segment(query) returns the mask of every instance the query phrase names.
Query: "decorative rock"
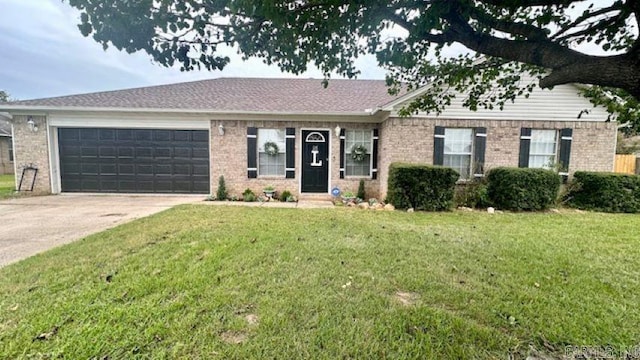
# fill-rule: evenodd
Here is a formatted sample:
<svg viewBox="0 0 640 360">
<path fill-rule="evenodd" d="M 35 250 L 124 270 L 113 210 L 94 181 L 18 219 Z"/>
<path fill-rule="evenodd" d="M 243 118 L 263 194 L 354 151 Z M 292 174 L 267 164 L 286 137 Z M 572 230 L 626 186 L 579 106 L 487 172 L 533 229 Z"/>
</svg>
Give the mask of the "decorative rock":
<svg viewBox="0 0 640 360">
<path fill-rule="evenodd" d="M 491 214 L 495 213 L 495 208 L 492 207 L 488 207 L 487 210 L 488 213 Z"/>
<path fill-rule="evenodd" d="M 472 212 L 473 210 L 472 208 L 468 207 L 466 207 L 462 206 L 457 208 L 460 210 L 465 211 Z"/>
<path fill-rule="evenodd" d="M 348 202 L 347 205 L 349 207 L 354 207 L 357 205 L 353 202 Z"/>
<path fill-rule="evenodd" d="M 554 209 L 550 209 L 549 212 L 558 214 L 559 213 L 561 212 L 557 209 L 553 208 Z"/>
<path fill-rule="evenodd" d="M 368 203 L 363 202 L 358 204 L 358 208 L 363 209 L 368 209 L 369 207 Z"/>
<path fill-rule="evenodd" d="M 408 209 L 407 210 L 408 213 L 413 213 L 414 212 L 414 208 L 410 208 Z"/>
<path fill-rule="evenodd" d="M 394 211 L 395 209 L 395 207 L 391 204 L 387 204 L 384 206 L 384 210 L 389 211 Z"/>
</svg>

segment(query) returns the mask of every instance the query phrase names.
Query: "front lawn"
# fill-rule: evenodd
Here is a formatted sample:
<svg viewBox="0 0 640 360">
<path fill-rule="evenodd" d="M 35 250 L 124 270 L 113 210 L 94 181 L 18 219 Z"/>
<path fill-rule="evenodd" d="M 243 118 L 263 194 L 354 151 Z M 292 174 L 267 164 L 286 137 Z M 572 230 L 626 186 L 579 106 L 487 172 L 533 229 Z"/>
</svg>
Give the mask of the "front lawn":
<svg viewBox="0 0 640 360">
<path fill-rule="evenodd" d="M 616 351 L 631 349 L 640 342 L 640 216 L 569 212 L 558 214 L 415 213 L 364 211 L 349 209 L 309 210 L 192 205 L 180 207 L 103 232 L 0 270 L 0 358 L 58 359 L 94 358 L 275 359 L 507 359 L 511 352 L 517 360 L 534 351 L 540 355 L 563 355 L 567 346 L 610 346 Z"/>
<path fill-rule="evenodd" d="M 7 175 L 0 175 L 0 200 L 8 198 L 13 197 L 15 192 L 15 178 L 13 174 Z"/>
</svg>

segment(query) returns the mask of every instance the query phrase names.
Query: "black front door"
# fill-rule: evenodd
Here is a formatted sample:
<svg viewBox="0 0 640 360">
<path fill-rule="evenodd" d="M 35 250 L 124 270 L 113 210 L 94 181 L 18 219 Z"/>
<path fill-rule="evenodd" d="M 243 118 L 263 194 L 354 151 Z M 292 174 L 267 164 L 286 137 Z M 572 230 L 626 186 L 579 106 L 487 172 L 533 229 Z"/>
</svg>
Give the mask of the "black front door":
<svg viewBox="0 0 640 360">
<path fill-rule="evenodd" d="M 329 146 L 329 131 L 303 130 L 302 133 L 302 186 L 301 191 L 306 193 L 313 192 L 328 193 L 329 158 L 328 154 Z"/>
</svg>

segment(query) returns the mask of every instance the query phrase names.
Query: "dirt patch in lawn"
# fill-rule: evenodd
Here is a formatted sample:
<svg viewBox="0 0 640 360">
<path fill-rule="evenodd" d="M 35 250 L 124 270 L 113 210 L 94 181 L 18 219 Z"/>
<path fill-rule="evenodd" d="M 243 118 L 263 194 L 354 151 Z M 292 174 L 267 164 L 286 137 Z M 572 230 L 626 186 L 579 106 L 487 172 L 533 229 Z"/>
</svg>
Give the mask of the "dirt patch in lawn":
<svg viewBox="0 0 640 360">
<path fill-rule="evenodd" d="M 226 331 L 220 334 L 220 338 L 225 342 L 229 344 L 240 344 L 244 342 L 248 339 L 248 334 L 244 332 L 238 331 Z"/>
<path fill-rule="evenodd" d="M 399 291 L 394 294 L 394 299 L 404 306 L 413 306 L 416 302 L 420 296 L 416 293 Z"/>
</svg>

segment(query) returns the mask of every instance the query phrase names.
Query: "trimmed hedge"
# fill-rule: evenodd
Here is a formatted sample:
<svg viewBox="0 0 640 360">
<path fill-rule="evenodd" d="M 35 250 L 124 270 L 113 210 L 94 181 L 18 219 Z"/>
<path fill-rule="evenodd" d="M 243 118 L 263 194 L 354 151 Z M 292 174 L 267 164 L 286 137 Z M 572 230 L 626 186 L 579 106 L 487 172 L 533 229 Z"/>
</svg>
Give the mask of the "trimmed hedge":
<svg viewBox="0 0 640 360">
<path fill-rule="evenodd" d="M 398 163 L 392 163 L 389 168 L 389 172 L 387 202 L 391 203 L 397 208 L 402 209 L 413 208 L 417 210 L 436 211 L 449 210 L 453 205 L 454 192 L 456 182 L 459 178 L 459 174 L 455 170 L 445 167 L 416 164 Z"/>
<path fill-rule="evenodd" d="M 561 183 L 561 177 L 556 173 L 550 170 L 541 169 L 500 167 L 490 170 L 487 176 L 488 186 L 487 190 L 488 196 L 492 204 L 500 209 L 522 211 L 534 211 L 546 209 L 553 205 L 556 201 Z"/>
<path fill-rule="evenodd" d="M 640 212 L 640 176 L 601 172 L 576 172 L 565 198 L 567 205 L 581 209 L 618 213 L 636 213 Z"/>
</svg>

